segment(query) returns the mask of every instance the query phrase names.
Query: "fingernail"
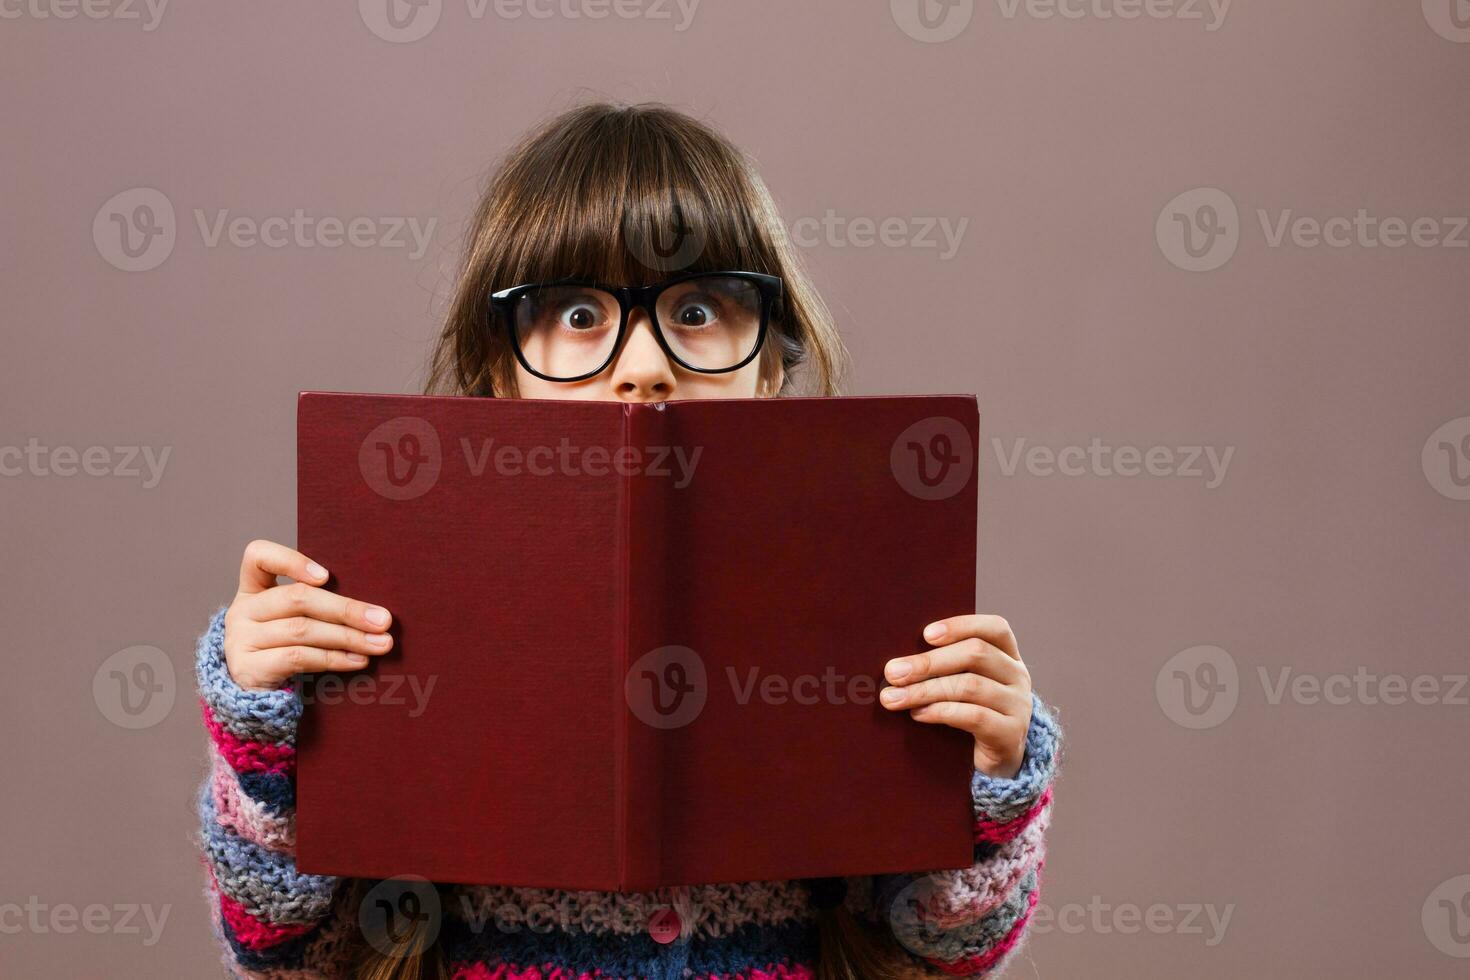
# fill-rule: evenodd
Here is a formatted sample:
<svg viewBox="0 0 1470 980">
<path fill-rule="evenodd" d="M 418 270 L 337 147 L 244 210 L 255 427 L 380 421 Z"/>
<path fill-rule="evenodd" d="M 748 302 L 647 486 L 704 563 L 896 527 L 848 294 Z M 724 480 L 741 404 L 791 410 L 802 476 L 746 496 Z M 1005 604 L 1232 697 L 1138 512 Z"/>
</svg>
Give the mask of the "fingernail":
<svg viewBox="0 0 1470 980">
<path fill-rule="evenodd" d="M 323 566 L 313 561 L 307 563 L 306 570 L 311 579 L 317 580 L 326 579 L 329 573 Z"/>
<path fill-rule="evenodd" d="M 367 609 L 364 614 L 366 620 L 372 625 L 381 627 L 386 625 L 389 621 L 389 614 L 387 610 L 380 607 L 371 606 Z"/>
<path fill-rule="evenodd" d="M 881 698 L 884 703 L 892 705 L 901 703 L 904 697 L 904 692 L 896 688 L 886 688 L 881 694 Z"/>
<path fill-rule="evenodd" d="M 890 662 L 887 666 L 885 673 L 888 678 L 895 681 L 900 680 L 912 673 L 912 665 L 908 662 L 904 660 L 896 660 Z"/>
<path fill-rule="evenodd" d="M 364 666 L 368 663 L 368 659 L 365 655 L 355 654 L 347 654 L 347 660 L 350 666 Z"/>
<path fill-rule="evenodd" d="M 943 638 L 946 632 L 946 626 L 942 623 L 932 623 L 924 629 L 923 634 L 926 640 L 933 642 Z"/>
<path fill-rule="evenodd" d="M 387 634 L 369 634 L 367 637 L 367 642 L 375 647 L 386 648 L 392 640 Z"/>
</svg>

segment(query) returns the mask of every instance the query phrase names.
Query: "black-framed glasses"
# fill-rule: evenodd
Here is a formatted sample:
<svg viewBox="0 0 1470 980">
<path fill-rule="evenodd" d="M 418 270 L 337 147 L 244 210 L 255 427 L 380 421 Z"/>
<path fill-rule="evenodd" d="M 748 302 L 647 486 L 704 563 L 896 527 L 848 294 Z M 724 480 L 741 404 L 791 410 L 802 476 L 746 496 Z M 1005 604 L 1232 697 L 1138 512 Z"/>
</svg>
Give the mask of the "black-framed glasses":
<svg viewBox="0 0 1470 980">
<path fill-rule="evenodd" d="M 779 277 L 751 272 L 727 271 L 686 274 L 642 287 L 619 286 L 580 279 L 521 285 L 493 293 L 492 307 L 506 324 L 516 359 L 530 373 L 547 381 L 576 382 L 596 376 L 611 364 L 622 345 L 631 311 L 641 308 L 649 313 L 657 342 L 670 359 L 688 370 L 709 374 L 732 372 L 748 364 L 760 352 L 775 305 L 782 295 L 783 283 Z"/>
</svg>

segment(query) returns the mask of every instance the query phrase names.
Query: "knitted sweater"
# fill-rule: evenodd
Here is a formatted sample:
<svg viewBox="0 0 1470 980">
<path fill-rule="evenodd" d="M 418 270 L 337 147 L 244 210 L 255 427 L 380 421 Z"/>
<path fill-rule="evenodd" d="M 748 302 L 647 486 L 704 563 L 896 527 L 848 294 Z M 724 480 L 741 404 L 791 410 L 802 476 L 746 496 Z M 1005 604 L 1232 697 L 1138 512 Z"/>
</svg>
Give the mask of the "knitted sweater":
<svg viewBox="0 0 1470 980">
<path fill-rule="evenodd" d="M 921 976 L 994 976 L 1020 944 L 1038 893 L 1059 731 L 1046 706 L 1036 700 L 1022 770 L 1014 780 L 973 773 L 975 864 L 962 870 L 807 881 L 771 881 L 705 885 L 626 894 L 485 886 L 440 885 L 439 943 L 454 980 L 664 980 L 799 980 L 812 977 L 817 954 L 817 906 L 841 901 L 858 916 L 891 930 Z M 279 980 L 346 980 L 364 937 L 342 879 L 299 872 L 294 863 L 294 741 L 303 702 L 293 690 L 247 691 L 234 684 L 224 663 L 222 609 L 198 642 L 196 662 L 204 722 L 210 737 L 211 771 L 197 799 L 209 903 L 227 971 L 233 977 Z"/>
</svg>

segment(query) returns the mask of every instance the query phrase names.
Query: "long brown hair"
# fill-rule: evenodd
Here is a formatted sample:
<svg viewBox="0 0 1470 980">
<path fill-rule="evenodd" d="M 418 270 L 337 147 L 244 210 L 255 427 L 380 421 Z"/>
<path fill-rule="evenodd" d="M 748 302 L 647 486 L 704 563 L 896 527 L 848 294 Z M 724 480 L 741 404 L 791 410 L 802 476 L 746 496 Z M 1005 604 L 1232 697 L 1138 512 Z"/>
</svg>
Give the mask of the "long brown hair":
<svg viewBox="0 0 1470 980">
<path fill-rule="evenodd" d="M 431 362 L 428 393 L 514 397 L 515 375 L 503 329 L 494 321 L 489 298 L 494 291 L 521 284 L 577 276 L 623 285 L 644 285 L 677 273 L 735 269 L 781 276 L 785 293 L 774 320 L 774 342 L 767 344 L 761 370 L 766 394 L 837 394 L 846 356 L 830 314 L 806 276 L 770 194 L 749 160 L 730 142 L 702 122 L 666 106 L 593 103 L 564 112 L 523 138 L 492 173 L 470 226 L 455 291 Z"/>
<path fill-rule="evenodd" d="M 426 392 L 500 398 L 516 396 L 512 354 L 489 303 L 492 292 L 516 285 L 576 276 L 625 285 L 643 285 L 677 273 L 735 269 L 781 276 L 785 289 L 762 360 L 762 390 L 771 395 L 838 393 L 847 356 L 829 312 L 806 275 L 769 192 L 749 160 L 733 144 L 704 123 L 666 106 L 592 103 L 558 115 L 522 139 L 492 173 L 474 215 L 445 323 L 433 352 Z M 863 923 L 839 903 L 819 911 L 819 980 L 903 980 L 915 974 L 888 931 Z M 447 972 L 439 946 L 411 944 L 407 955 L 389 956 L 367 948 L 356 967 L 358 980 L 437 980 Z"/>
</svg>

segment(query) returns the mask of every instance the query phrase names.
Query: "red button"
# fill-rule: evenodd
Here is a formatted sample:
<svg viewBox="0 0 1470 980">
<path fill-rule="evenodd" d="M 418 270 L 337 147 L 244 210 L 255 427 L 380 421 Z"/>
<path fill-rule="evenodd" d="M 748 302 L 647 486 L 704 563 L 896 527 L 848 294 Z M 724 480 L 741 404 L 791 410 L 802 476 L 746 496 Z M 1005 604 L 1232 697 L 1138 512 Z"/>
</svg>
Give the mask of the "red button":
<svg viewBox="0 0 1470 980">
<path fill-rule="evenodd" d="M 669 944 L 676 940 L 680 935 L 681 924 L 678 914 L 671 908 L 661 908 L 652 913 L 647 924 L 648 933 L 653 940 L 661 944 Z"/>
</svg>

